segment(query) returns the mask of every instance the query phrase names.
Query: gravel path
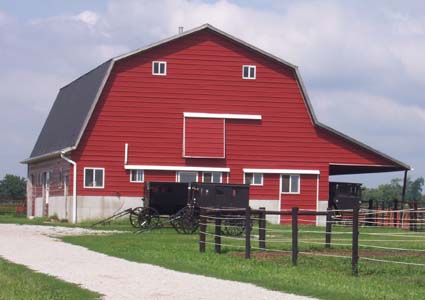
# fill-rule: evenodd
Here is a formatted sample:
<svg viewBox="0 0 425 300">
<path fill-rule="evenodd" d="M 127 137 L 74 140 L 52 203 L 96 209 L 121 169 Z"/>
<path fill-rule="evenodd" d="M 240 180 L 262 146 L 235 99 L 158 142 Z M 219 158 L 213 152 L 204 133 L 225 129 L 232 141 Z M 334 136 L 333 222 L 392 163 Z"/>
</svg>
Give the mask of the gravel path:
<svg viewBox="0 0 425 300">
<path fill-rule="evenodd" d="M 82 234 L 94 233 L 93 231 L 76 228 L 5 224 L 0 224 L 0 256 L 12 262 L 28 266 L 31 269 L 54 276 L 66 281 L 78 284 L 88 289 L 105 295 L 104 299 L 111 299 L 115 300 L 128 299 L 160 300 L 165 299 L 185 300 L 194 299 L 217 300 L 230 300 L 241 299 L 248 300 L 273 299 L 301 300 L 314 299 L 294 295 L 271 291 L 249 284 L 217 279 L 203 276 L 189 274 L 170 270 L 160 267 L 147 264 L 132 262 L 91 251 L 86 248 L 65 243 L 49 236 L 55 235 Z"/>
</svg>

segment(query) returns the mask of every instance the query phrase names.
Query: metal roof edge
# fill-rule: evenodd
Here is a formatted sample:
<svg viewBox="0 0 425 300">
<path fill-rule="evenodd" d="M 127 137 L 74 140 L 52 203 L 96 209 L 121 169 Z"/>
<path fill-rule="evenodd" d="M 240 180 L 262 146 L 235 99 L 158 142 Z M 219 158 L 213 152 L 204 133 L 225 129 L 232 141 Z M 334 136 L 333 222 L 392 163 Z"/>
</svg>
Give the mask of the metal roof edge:
<svg viewBox="0 0 425 300">
<path fill-rule="evenodd" d="M 48 153 L 41 155 L 27 158 L 19 162 L 22 164 L 27 164 L 36 162 L 62 155 L 60 154 L 62 153 L 66 153 L 71 151 L 74 150 L 74 147 L 70 147 L 66 148 Z"/>
<path fill-rule="evenodd" d="M 316 121 L 315 125 L 334 134 L 359 146 L 378 155 L 383 157 L 388 160 L 402 167 L 406 170 L 414 170 L 411 166 L 400 161 L 382 152 L 371 147 L 364 143 L 345 134 L 331 127 L 320 122 Z"/>
</svg>

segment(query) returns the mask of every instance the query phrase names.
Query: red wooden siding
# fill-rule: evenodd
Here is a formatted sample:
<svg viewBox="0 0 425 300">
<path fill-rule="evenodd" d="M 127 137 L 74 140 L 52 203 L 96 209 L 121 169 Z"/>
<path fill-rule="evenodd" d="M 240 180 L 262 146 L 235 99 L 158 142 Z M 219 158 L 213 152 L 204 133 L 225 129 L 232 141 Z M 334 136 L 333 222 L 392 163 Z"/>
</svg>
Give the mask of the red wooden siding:
<svg viewBox="0 0 425 300">
<path fill-rule="evenodd" d="M 300 175 L 300 194 L 281 194 L 281 209 L 289 210 L 293 207 L 297 207 L 301 210 L 316 210 L 317 188 L 317 175 Z M 313 221 L 316 218 L 312 216 L 300 216 L 300 223 L 314 225 Z M 281 219 L 281 223 L 287 224 L 291 221 L 291 217 L 285 217 Z"/>
<path fill-rule="evenodd" d="M 184 151 L 184 157 L 196 157 L 219 158 L 225 158 L 225 152 L 224 137 L 225 131 L 225 124 L 223 119 L 185 118 Z"/>
<path fill-rule="evenodd" d="M 72 158 L 78 162 L 78 194 L 83 195 L 112 195 L 117 192 L 124 196 L 142 196 L 142 184 L 129 183 L 129 172 L 124 169 L 124 144 L 129 143 L 128 165 L 205 166 L 230 168 L 230 183 L 243 183 L 243 168 L 297 169 L 320 170 L 320 199 L 326 200 L 328 196 L 329 163 L 388 164 L 384 159 L 313 126 L 301 94 L 294 71 L 206 29 L 139 54 L 134 55 L 116 63 L 77 150 L 73 152 Z M 262 115 L 262 121 L 244 120 L 226 120 L 226 159 L 200 159 L 183 157 L 183 112 L 195 112 Z M 302 176 L 301 195 L 284 195 L 282 204 L 316 207 L 316 177 Z M 264 187 L 251 187 L 252 199 L 279 199 L 279 175 L 264 175 Z M 83 167 L 105 167 L 105 189 L 83 189 Z M 167 76 L 151 76 L 151 64 L 153 60 L 167 61 Z M 241 74 L 243 64 L 256 66 L 257 80 L 243 80 Z M 159 172 L 155 173 L 160 179 L 175 181 L 175 172 Z M 146 171 L 144 180 L 152 180 Z"/>
</svg>

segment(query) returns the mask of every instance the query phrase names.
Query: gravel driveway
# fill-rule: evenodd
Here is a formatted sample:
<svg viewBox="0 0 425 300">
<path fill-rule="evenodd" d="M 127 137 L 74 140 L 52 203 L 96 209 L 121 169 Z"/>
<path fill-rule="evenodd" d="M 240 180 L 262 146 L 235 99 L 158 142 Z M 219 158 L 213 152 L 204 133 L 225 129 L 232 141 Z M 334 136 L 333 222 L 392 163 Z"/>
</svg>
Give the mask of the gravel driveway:
<svg viewBox="0 0 425 300">
<path fill-rule="evenodd" d="M 65 243 L 49 236 L 54 235 L 83 234 L 92 233 L 92 231 L 78 228 L 52 227 L 44 226 L 0 224 L 0 256 L 12 262 L 25 265 L 31 269 L 54 276 L 63 280 L 80 285 L 90 290 L 98 292 L 104 295 L 104 299 L 118 300 L 123 299 L 153 299 L 157 300 L 166 299 L 185 300 L 194 299 L 217 300 L 231 300 L 242 299 L 246 300 L 275 299 L 283 299 L 306 300 L 311 298 L 271 291 L 249 284 L 184 273 L 170 270 L 160 267 L 142 263 L 137 263 L 91 251 L 86 248 Z"/>
</svg>

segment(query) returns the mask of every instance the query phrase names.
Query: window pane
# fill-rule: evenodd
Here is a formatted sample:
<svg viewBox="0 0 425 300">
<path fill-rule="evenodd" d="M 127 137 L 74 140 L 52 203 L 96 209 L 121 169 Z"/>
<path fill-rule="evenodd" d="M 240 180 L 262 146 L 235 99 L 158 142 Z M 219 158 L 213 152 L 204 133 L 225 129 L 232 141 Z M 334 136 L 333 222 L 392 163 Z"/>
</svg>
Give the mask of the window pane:
<svg viewBox="0 0 425 300">
<path fill-rule="evenodd" d="M 256 184 L 260 185 L 262 184 L 262 180 L 263 174 L 259 173 L 254 173 L 253 176 L 253 183 Z"/>
<path fill-rule="evenodd" d="M 255 76 L 255 67 L 250 67 L 250 78 L 254 78 Z"/>
<path fill-rule="evenodd" d="M 95 186 L 98 187 L 102 187 L 103 185 L 103 170 L 100 169 L 96 169 L 95 172 Z"/>
<path fill-rule="evenodd" d="M 221 183 L 221 173 L 219 172 L 213 172 L 212 175 L 212 182 L 215 183 Z"/>
<path fill-rule="evenodd" d="M 154 74 L 158 74 L 159 72 L 159 64 L 158 62 L 154 62 L 153 65 L 153 72 Z"/>
<path fill-rule="evenodd" d="M 160 63 L 160 74 L 165 74 L 165 63 Z"/>
<path fill-rule="evenodd" d="M 196 182 L 197 177 L 197 173 L 195 172 L 180 172 L 179 175 L 180 181 L 178 182 L 186 182 L 184 183 Z"/>
<path fill-rule="evenodd" d="M 85 186 L 89 187 L 93 187 L 93 177 L 94 179 L 93 169 L 86 169 L 85 172 Z"/>
<path fill-rule="evenodd" d="M 243 69 L 243 77 L 246 78 L 249 76 L 249 67 L 248 66 L 244 66 Z"/>
<path fill-rule="evenodd" d="M 204 181 L 205 183 L 209 183 L 213 182 L 212 179 L 212 173 L 204 173 Z"/>
<path fill-rule="evenodd" d="M 299 177 L 300 176 L 294 175 L 292 176 L 291 177 L 291 193 L 298 193 L 299 191 Z"/>
<path fill-rule="evenodd" d="M 245 173 L 245 184 L 252 184 L 252 173 Z"/>
<path fill-rule="evenodd" d="M 289 178 L 291 178 L 287 175 L 283 175 L 282 178 L 282 192 L 284 193 L 288 193 L 289 191 Z"/>
<path fill-rule="evenodd" d="M 144 171 L 142 170 L 137 170 L 137 181 L 142 182 L 144 181 Z"/>
</svg>

